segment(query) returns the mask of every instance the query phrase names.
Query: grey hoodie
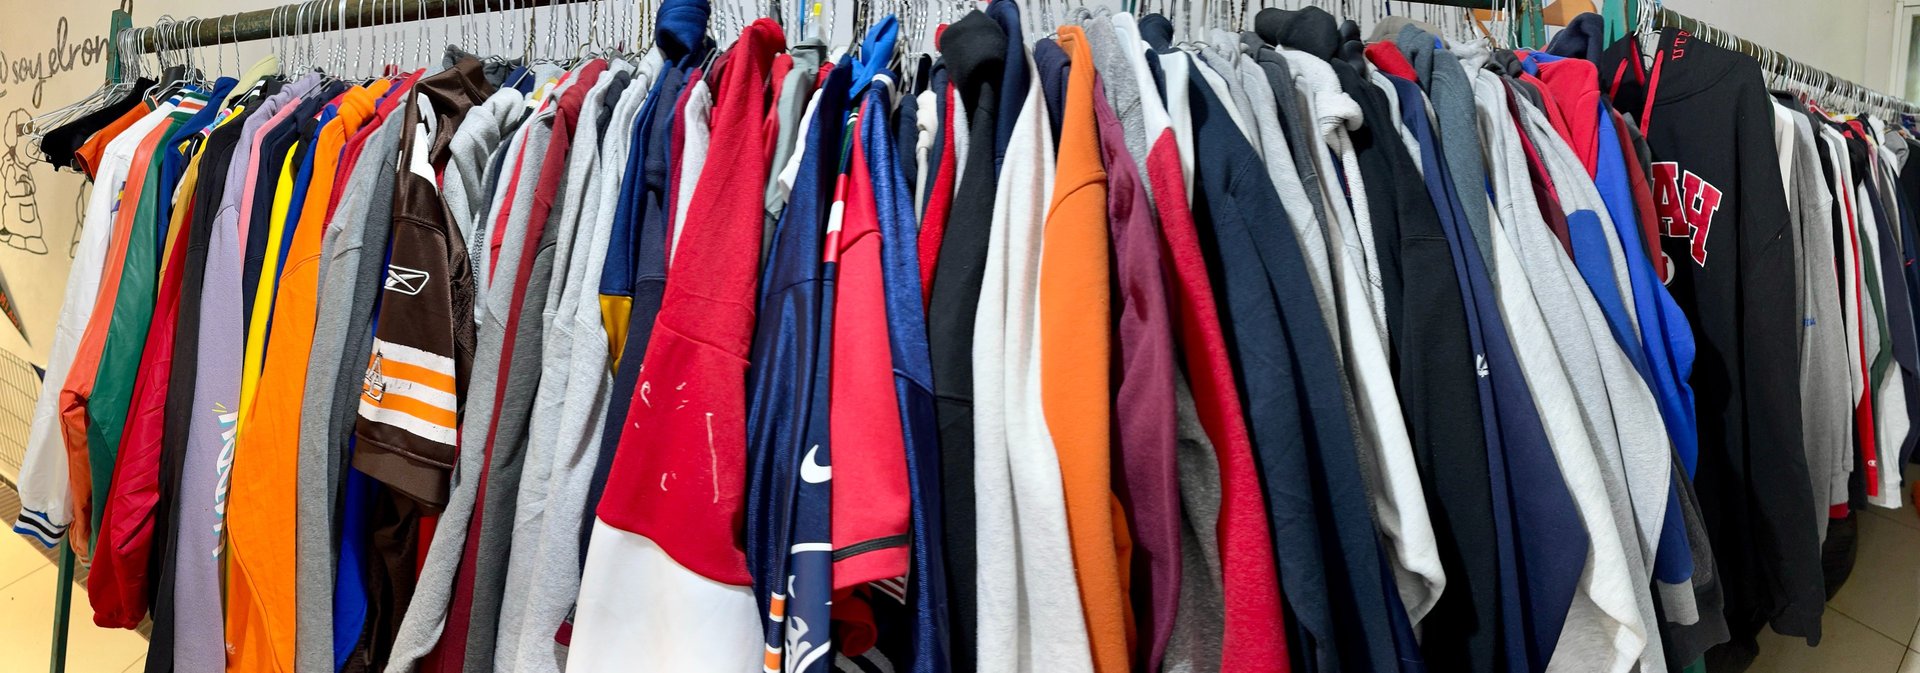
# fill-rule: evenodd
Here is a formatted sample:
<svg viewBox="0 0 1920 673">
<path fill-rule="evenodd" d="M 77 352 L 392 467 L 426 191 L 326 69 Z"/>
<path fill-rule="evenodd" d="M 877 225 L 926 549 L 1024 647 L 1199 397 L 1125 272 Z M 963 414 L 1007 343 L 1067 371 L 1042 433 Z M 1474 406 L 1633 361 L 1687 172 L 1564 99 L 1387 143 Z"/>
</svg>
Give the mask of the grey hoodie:
<svg viewBox="0 0 1920 673">
<path fill-rule="evenodd" d="M 377 268 L 371 276 L 362 269 L 385 261 L 383 254 L 364 255 L 362 250 L 370 246 L 383 251 L 391 228 L 393 192 L 403 122 L 396 113 L 371 133 L 345 182 L 341 198 L 323 236 L 315 330 L 303 397 L 297 470 L 298 476 L 296 567 L 296 670 L 329 671 L 334 664 L 333 617 L 335 575 L 334 560 L 339 554 L 333 513 L 338 511 L 347 437 L 352 433 L 360 381 L 370 347 L 373 294 L 382 286 Z"/>
<path fill-rule="evenodd" d="M 1326 272 L 1333 281 L 1330 301 L 1322 307 L 1337 316 L 1328 323 L 1345 354 L 1338 371 L 1348 384 L 1344 388 L 1375 521 L 1391 564 L 1398 591 L 1411 621 L 1418 625 L 1444 590 L 1446 581 L 1402 407 L 1392 381 L 1384 308 L 1365 189 L 1350 132 L 1365 123 L 1361 107 L 1342 88 L 1330 64 L 1304 52 L 1285 48 L 1280 52 L 1292 65 L 1296 83 L 1321 135 L 1311 148 L 1324 167 L 1323 176 L 1345 175 L 1344 191 L 1352 194 L 1349 205 L 1343 197 L 1343 184 L 1330 181 L 1321 186 L 1334 206 L 1328 226 Z"/>
<path fill-rule="evenodd" d="M 1648 574 L 1636 578 L 1648 583 L 1668 509 L 1672 446 L 1664 425 L 1640 420 L 1660 416 L 1650 388 L 1613 337 L 1611 327 L 1571 260 L 1562 254 L 1556 257 L 1568 272 L 1569 288 L 1582 310 L 1604 382 L 1604 395 L 1592 405 L 1612 415 L 1617 453 L 1600 453 L 1617 518 L 1626 515 L 1623 531 L 1638 532 L 1639 559 Z M 1603 232 L 1613 232 L 1613 225 L 1598 192 L 1572 150 L 1552 127 L 1543 112 L 1529 104 L 1522 106 L 1527 125 L 1562 199 L 1565 212 L 1587 211 L 1596 216 L 1587 226 L 1599 226 Z M 1694 612 L 1694 590 L 1687 582 L 1676 584 L 1658 584 L 1670 612 L 1689 614 Z M 1617 277 L 1625 273 L 1622 253 L 1614 236 L 1602 236 L 1608 244 L 1610 265 Z M 1650 601 L 1642 604 L 1643 616 L 1651 624 L 1656 617 Z M 1604 431 L 1600 445 L 1606 446 Z"/>
<path fill-rule="evenodd" d="M 505 87 L 498 90 L 480 105 L 470 108 L 450 141 L 451 158 L 442 176 L 442 197 L 454 222 L 469 245 L 469 259 L 477 279 L 482 278 L 484 236 L 475 233 L 485 231 L 482 215 L 487 212 L 492 193 L 487 187 L 487 173 L 492 153 L 502 145 L 502 140 L 524 118 L 527 108 L 524 95 L 515 88 Z"/>
<path fill-rule="evenodd" d="M 1268 102 L 1275 100 L 1273 85 L 1266 72 L 1251 58 L 1233 58 L 1231 73 L 1221 73 L 1259 103 L 1251 106 L 1250 112 L 1258 137 L 1249 139 L 1261 152 L 1270 177 L 1282 202 L 1306 260 L 1310 279 L 1325 320 L 1331 329 L 1338 324 L 1333 312 L 1334 302 L 1325 223 L 1320 218 L 1324 211 L 1316 205 L 1318 192 L 1307 188 L 1294 161 L 1295 152 L 1283 129 L 1277 105 Z M 1335 333 L 1334 340 L 1336 354 L 1340 353 L 1340 341 Z"/>
<path fill-rule="evenodd" d="M 573 263 L 579 253 L 592 242 L 580 238 L 583 231 L 591 239 L 591 225 L 581 229 L 583 212 L 599 210 L 598 187 L 602 172 L 611 166 L 602 160 L 599 130 L 607 90 L 620 77 L 634 69 L 626 61 L 615 61 L 588 92 L 579 116 L 557 205 L 547 226 L 554 243 L 544 310 L 538 323 L 542 332 L 538 383 L 532 400 L 518 491 L 513 496 L 512 515 L 496 517 L 490 501 L 481 544 L 488 543 L 487 531 L 501 525 L 509 539 L 499 605 L 521 606 L 547 571 L 536 562 L 542 551 L 534 542 L 546 525 L 553 456 L 564 449 L 558 441 L 562 425 L 580 420 L 565 415 L 564 404 L 569 381 L 567 373 L 576 344 L 571 311 L 591 287 L 572 281 L 585 272 Z M 529 614 L 520 608 L 499 611 L 490 660 L 498 670 L 517 670 L 522 626 Z M 605 337 L 580 341 L 581 351 L 605 345 Z M 558 659 L 544 657 L 548 670 L 557 669 Z M 529 293 L 540 284 L 529 278 Z M 522 313 L 523 326 L 531 316 Z"/>
<path fill-rule="evenodd" d="M 1182 576 L 1174 628 L 1168 642 L 1162 669 L 1167 673 L 1202 673 L 1220 670 L 1225 627 L 1223 579 L 1217 534 L 1221 505 L 1221 486 L 1217 454 L 1198 418 L 1195 404 L 1184 376 L 1176 378 L 1176 409 L 1179 426 L 1177 460 L 1183 517 L 1182 540 Z"/>
<path fill-rule="evenodd" d="M 1410 24 L 1401 29 L 1396 40 L 1398 46 L 1420 75 L 1419 83 L 1428 93 L 1432 110 L 1437 118 L 1441 157 L 1448 168 L 1478 249 L 1483 258 L 1491 260 L 1489 213 L 1487 201 L 1477 196 L 1484 193 L 1488 168 L 1482 153 L 1481 130 L 1477 125 L 1471 72 L 1448 49 L 1435 47 L 1439 38 Z M 1486 266 L 1496 283 L 1499 278 L 1495 265 L 1489 262 Z"/>
<path fill-rule="evenodd" d="M 569 145 L 551 205 L 536 241 L 521 250 L 514 264 L 508 264 L 503 253 L 501 265 L 495 268 L 494 286 L 503 293 L 501 317 L 511 318 L 508 304 L 518 289 L 521 300 L 515 331 L 504 380 L 498 381 L 492 421 L 486 484 L 479 506 L 482 518 L 474 557 L 471 612 L 465 651 L 466 670 L 480 670 L 492 664 L 503 598 L 521 480 L 530 446 L 529 424 L 543 370 L 544 336 L 552 316 L 546 307 L 553 298 L 561 236 L 571 242 L 571 221 L 577 221 L 597 146 L 597 106 L 584 106 L 570 130 L 578 141 Z M 518 194 L 535 192 L 545 166 L 520 174 L 521 183 L 502 238 L 511 246 L 534 227 L 532 207 L 521 209 Z M 546 109 L 537 112 L 531 137 L 542 139 L 528 148 L 545 150 L 555 129 L 557 103 L 571 87 L 588 86 L 571 79 L 550 92 Z M 533 257 L 524 280 L 514 277 L 526 255 Z"/>
<path fill-rule="evenodd" d="M 582 296 L 556 317 L 556 328 L 569 332 L 574 346 L 563 373 L 547 372 L 566 379 L 547 469 L 543 525 L 535 530 L 515 530 L 514 548 L 530 547 L 537 553 L 522 567 L 517 559 L 509 569 L 508 586 L 526 582 L 526 592 L 510 604 L 517 623 L 502 615 L 495 666 L 510 670 L 536 672 L 563 670 L 567 650 L 553 641 L 553 634 L 564 620 L 578 592 L 581 566 L 578 523 L 583 513 L 588 485 L 599 452 L 611 377 L 608 368 L 607 336 L 601 322 L 598 303 Z M 576 243 L 567 266 L 569 287 L 585 289 L 597 288 L 611 235 L 613 216 L 630 147 L 632 127 L 650 84 L 646 78 L 658 69 L 657 57 L 646 61 L 611 112 L 612 122 L 601 142 L 600 169 L 595 173 L 575 236 Z M 518 644 L 507 646 L 508 638 L 517 638 Z"/>
<path fill-rule="evenodd" d="M 485 463 L 485 443 L 491 426 L 512 283 L 487 283 L 484 275 L 477 277 L 476 310 L 481 316 L 464 409 L 480 411 L 461 414 L 459 459 L 450 477 L 449 497 L 422 565 L 414 593 L 394 644 L 386 670 L 393 673 L 412 671 L 439 641 L 453 596 L 456 571 L 461 561 Z M 524 246 L 520 243 L 535 190 L 518 189 L 511 207 L 500 203 L 497 197 L 490 211 L 496 215 L 503 207 L 519 216 L 508 221 L 495 269 L 516 269 Z M 552 128 L 546 123 L 524 123 L 509 147 L 509 156 L 522 156 L 519 176 L 538 176 Z M 513 181 L 514 175 L 502 175 L 499 192 Z M 487 257 L 486 242 L 481 242 L 482 257 Z M 540 116 L 551 118 L 550 110 Z"/>
<path fill-rule="evenodd" d="M 1620 516 L 1627 503 L 1614 500 L 1616 477 L 1610 475 L 1600 451 L 1618 452 L 1611 414 L 1604 410 L 1605 387 L 1582 306 L 1569 278 L 1577 273 L 1548 230 L 1533 195 L 1524 152 L 1520 148 L 1509 106 L 1510 93 L 1500 76 L 1480 69 L 1488 54 L 1483 45 L 1459 46 L 1463 66 L 1472 75 L 1480 136 L 1487 142 L 1487 159 L 1497 210 L 1491 210 L 1493 261 L 1501 269 L 1496 284 L 1501 309 L 1551 445 L 1590 538 L 1588 559 L 1548 670 L 1623 673 L 1639 666 L 1649 673 L 1666 670 L 1655 625 L 1641 609 L 1650 600 L 1645 579 L 1648 574 L 1630 516 Z M 1568 357 L 1577 354 L 1586 362 L 1577 364 Z"/>
<path fill-rule="evenodd" d="M 1648 564 L 1657 545 L 1667 505 L 1668 468 L 1665 463 L 1671 444 L 1663 424 L 1640 421 L 1660 416 L 1649 387 L 1624 355 L 1604 317 L 1570 259 L 1561 254 L 1562 268 L 1574 271 L 1568 278 L 1569 286 L 1588 323 L 1588 330 L 1605 379 L 1609 410 L 1618 421 L 1614 425 L 1633 509 Z M 1605 233 L 1615 230 L 1595 185 L 1584 177 L 1584 169 L 1563 139 L 1553 130 L 1544 113 L 1529 104 L 1523 107 L 1529 132 L 1557 187 L 1565 213 L 1580 211 L 1595 213 L 1598 225 Z M 1609 248 L 1610 266 L 1624 274 L 1623 254 L 1615 236 L 1604 236 Z"/>
<path fill-rule="evenodd" d="M 1305 102 L 1294 87 L 1295 75 L 1287 59 L 1274 48 L 1265 44 L 1255 33 L 1243 33 L 1242 42 L 1260 45 L 1254 49 L 1254 59 L 1265 75 L 1275 100 L 1275 108 L 1282 131 L 1287 140 L 1293 163 L 1293 171 L 1302 185 L 1319 185 L 1319 166 L 1310 148 L 1319 138 Z M 1313 212 L 1312 222 L 1319 227 L 1324 241 L 1326 224 L 1329 220 L 1328 205 L 1318 189 L 1303 189 Z M 1282 192 L 1283 199 L 1288 197 Z"/>
<path fill-rule="evenodd" d="M 1799 243 L 1795 258 L 1801 264 L 1803 333 L 1801 348 L 1801 371 L 1803 426 L 1817 531 L 1825 542 L 1829 504 L 1846 497 L 1846 459 L 1852 452 L 1852 383 L 1848 372 L 1847 337 L 1832 231 L 1833 196 L 1827 189 L 1811 123 L 1805 114 L 1793 114 L 1794 133 L 1793 160 L 1794 215 L 1791 222 Z"/>
<path fill-rule="evenodd" d="M 1133 46 L 1121 44 L 1121 38 L 1110 18 L 1097 16 L 1084 19 L 1083 24 L 1094 59 L 1106 97 L 1122 127 L 1129 155 L 1133 157 L 1140 175 L 1147 175 L 1145 160 L 1151 141 L 1146 136 L 1143 102 L 1137 79 L 1131 72 L 1132 65 L 1126 50 Z M 1153 198 L 1150 184 L 1142 180 L 1142 189 L 1148 193 L 1149 203 Z"/>
</svg>

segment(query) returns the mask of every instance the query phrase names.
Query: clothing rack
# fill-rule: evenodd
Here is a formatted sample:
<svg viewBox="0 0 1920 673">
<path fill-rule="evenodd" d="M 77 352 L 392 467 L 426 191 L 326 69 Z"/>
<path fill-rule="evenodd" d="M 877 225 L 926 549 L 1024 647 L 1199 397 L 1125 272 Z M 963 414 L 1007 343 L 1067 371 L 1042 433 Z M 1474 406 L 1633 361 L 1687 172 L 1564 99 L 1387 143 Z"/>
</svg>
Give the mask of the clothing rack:
<svg viewBox="0 0 1920 673">
<path fill-rule="evenodd" d="M 269 8 L 205 18 L 197 17 L 117 30 L 125 52 L 138 55 L 188 47 L 203 47 L 442 18 L 581 3 L 596 0 L 311 0 Z M 1680 28 L 1709 43 L 1754 57 L 1767 72 L 1835 100 L 1850 102 L 1869 110 L 1920 116 L 1920 106 L 1840 77 L 1676 11 L 1639 0 L 1641 28 Z M 50 667 L 52 673 L 64 673 L 75 555 L 68 543 L 62 540 Z M 1496 0 L 1408 0 L 1421 4 L 1468 9 L 1495 9 Z M 760 8 L 776 18 L 782 14 L 778 0 Z M 1523 10 L 1530 15 L 1540 12 L 1540 3 L 1526 3 Z M 855 2 L 855 10 L 871 10 L 867 2 Z M 109 65 L 109 77 L 114 77 L 119 58 Z M 652 3 L 638 0 L 642 8 Z"/>
</svg>

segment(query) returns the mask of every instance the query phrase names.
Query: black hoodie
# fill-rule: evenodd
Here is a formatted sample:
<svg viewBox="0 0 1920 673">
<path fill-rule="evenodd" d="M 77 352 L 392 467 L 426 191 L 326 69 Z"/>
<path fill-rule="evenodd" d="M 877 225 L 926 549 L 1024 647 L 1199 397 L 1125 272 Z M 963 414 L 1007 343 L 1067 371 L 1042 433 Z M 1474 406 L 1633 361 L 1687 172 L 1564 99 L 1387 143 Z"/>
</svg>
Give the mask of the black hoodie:
<svg viewBox="0 0 1920 673">
<path fill-rule="evenodd" d="M 953 84 L 966 108 L 967 129 L 955 129 L 955 133 L 967 133 L 972 151 L 959 169 L 960 181 L 938 255 L 939 262 L 932 280 L 928 318 L 928 339 L 936 397 L 935 411 L 942 457 L 942 505 L 953 662 L 954 670 L 972 670 L 974 654 L 975 597 L 975 516 L 973 474 L 972 341 L 996 191 L 994 151 L 996 119 L 1009 40 L 1000 25 L 977 10 L 951 25 L 943 36 L 944 54 Z"/>
<path fill-rule="evenodd" d="M 1752 651 L 1759 626 L 1770 623 L 1776 631 L 1818 642 L 1824 595 L 1817 531 L 1804 514 L 1812 505 L 1802 441 L 1797 360 L 1799 320 L 1794 283 L 1794 243 L 1773 134 L 1773 111 L 1756 60 L 1706 43 L 1681 30 L 1665 30 L 1652 68 L 1644 74 L 1631 36 L 1606 51 L 1601 73 L 1620 73 L 1613 85 L 1615 106 L 1640 121 L 1654 158 L 1652 178 L 1670 292 L 1694 326 L 1698 351 L 1691 379 L 1698 409 L 1700 454 L 1696 486 L 1725 587 L 1726 615 L 1735 648 Z"/>
</svg>

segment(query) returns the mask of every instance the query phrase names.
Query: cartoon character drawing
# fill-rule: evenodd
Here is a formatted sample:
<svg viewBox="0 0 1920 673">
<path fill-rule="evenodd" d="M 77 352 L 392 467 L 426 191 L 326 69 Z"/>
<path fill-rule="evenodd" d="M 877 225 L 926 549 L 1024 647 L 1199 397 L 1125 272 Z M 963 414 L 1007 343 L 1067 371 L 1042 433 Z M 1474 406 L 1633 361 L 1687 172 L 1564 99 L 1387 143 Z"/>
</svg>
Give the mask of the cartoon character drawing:
<svg viewBox="0 0 1920 673">
<path fill-rule="evenodd" d="M 42 236 L 43 227 L 38 208 L 36 183 L 28 164 L 21 155 L 19 147 L 22 135 L 28 132 L 32 116 L 24 109 L 16 109 L 7 116 L 0 128 L 0 242 L 17 249 L 40 255 L 47 254 L 48 248 Z"/>
</svg>

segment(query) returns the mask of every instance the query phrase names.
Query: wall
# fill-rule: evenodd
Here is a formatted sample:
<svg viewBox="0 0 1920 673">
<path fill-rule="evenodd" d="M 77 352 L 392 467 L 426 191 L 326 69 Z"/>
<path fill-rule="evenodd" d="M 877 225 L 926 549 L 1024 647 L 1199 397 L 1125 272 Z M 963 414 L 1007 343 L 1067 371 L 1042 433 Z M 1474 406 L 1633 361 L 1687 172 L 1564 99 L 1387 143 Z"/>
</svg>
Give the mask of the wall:
<svg viewBox="0 0 1920 673">
<path fill-rule="evenodd" d="M 0 275 L 25 326 L 25 338 L 0 320 L 0 349 L 38 363 L 45 363 L 60 305 L 85 186 L 79 175 L 28 160 L 18 145 L 13 121 L 52 110 L 91 93 L 103 75 L 108 13 L 118 4 L 110 0 L 3 0 L 14 7 L 31 4 L 34 11 L 10 11 L 0 25 L 0 118 L 0 231 Z M 1671 7 L 1846 77 L 1883 88 L 1891 88 L 1896 7 L 1902 0 L 1670 0 Z M 461 40 L 461 28 L 431 23 L 355 32 L 341 41 L 341 47 L 359 63 L 381 45 L 409 45 L 402 61 L 417 63 L 429 58 L 418 45 Z M 176 17 L 207 16 L 273 6 L 281 0 L 135 0 L 134 25 L 148 25 L 163 13 Z M 257 42 L 204 55 L 219 71 L 231 73 L 275 46 Z M 509 32 L 501 20 L 476 23 L 466 42 L 488 43 L 480 35 L 498 36 L 500 47 L 507 50 Z M 614 10 L 633 5 L 610 2 L 602 5 L 602 25 L 610 30 L 631 21 Z M 1117 4 L 1110 0 L 1090 0 L 1087 5 Z M 1380 3 L 1351 3 L 1372 10 Z M 554 37 L 543 35 L 542 43 L 556 43 Z M 1397 11 L 1407 11 L 1402 3 L 1392 3 Z M 576 19 L 585 25 L 583 9 Z M 1431 10 L 1417 6 L 1415 14 Z"/>
</svg>

